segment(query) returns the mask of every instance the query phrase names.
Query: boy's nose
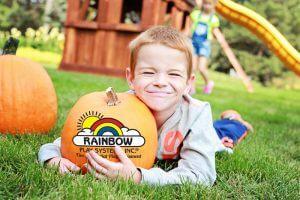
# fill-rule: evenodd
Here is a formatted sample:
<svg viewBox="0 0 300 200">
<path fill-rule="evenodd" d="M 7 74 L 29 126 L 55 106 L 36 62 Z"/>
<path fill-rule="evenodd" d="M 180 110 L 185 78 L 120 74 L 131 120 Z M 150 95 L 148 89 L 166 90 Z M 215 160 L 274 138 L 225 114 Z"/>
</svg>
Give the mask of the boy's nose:
<svg viewBox="0 0 300 200">
<path fill-rule="evenodd" d="M 163 87 L 167 85 L 167 77 L 163 74 L 157 74 L 157 76 L 156 76 L 153 84 L 158 87 Z"/>
</svg>

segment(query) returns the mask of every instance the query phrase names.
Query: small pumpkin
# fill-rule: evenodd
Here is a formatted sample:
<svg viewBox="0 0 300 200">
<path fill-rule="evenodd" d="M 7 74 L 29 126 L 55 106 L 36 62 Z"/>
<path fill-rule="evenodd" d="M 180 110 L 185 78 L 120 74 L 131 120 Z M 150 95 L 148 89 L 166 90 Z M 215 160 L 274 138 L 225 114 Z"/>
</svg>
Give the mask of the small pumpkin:
<svg viewBox="0 0 300 200">
<path fill-rule="evenodd" d="M 0 58 L 0 133 L 22 134 L 27 133 L 47 133 L 55 124 L 57 116 L 57 99 L 54 87 L 51 80 L 46 71 L 41 65 L 27 59 L 18 57 L 14 55 L 1 55 Z"/>
<path fill-rule="evenodd" d="M 96 92 L 88 94 L 80 98 L 71 110 L 68 116 L 62 132 L 61 149 L 62 156 L 70 160 L 81 168 L 87 161 L 85 155 L 86 152 L 93 150 L 106 159 L 113 161 L 118 161 L 117 157 L 113 149 L 116 145 L 120 146 L 127 155 L 133 162 L 137 166 L 145 168 L 151 168 L 155 159 L 157 147 L 157 130 L 155 120 L 151 112 L 146 105 L 133 94 L 125 93 L 116 93 L 110 88 L 105 92 Z"/>
</svg>

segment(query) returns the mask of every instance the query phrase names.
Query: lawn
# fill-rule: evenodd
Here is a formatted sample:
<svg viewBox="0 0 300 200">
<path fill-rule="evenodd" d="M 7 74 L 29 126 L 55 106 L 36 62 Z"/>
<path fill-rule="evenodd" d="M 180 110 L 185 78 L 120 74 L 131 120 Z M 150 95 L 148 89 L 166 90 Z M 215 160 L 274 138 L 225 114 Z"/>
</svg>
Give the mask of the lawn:
<svg viewBox="0 0 300 200">
<path fill-rule="evenodd" d="M 17 51 L 17 56 L 33 60 L 33 61 L 38 62 L 44 65 L 45 67 L 50 68 L 57 68 L 61 60 L 61 54 L 47 51 L 40 51 L 40 50 L 29 47 L 19 47 Z"/>
<path fill-rule="evenodd" d="M 238 199 L 298 199 L 300 194 L 299 184 L 300 180 L 300 170 L 299 166 L 300 156 L 299 142 L 300 124 L 300 92 L 293 90 L 280 90 L 272 88 L 265 88 L 255 83 L 255 93 L 251 94 L 247 93 L 240 81 L 214 72 L 213 77 L 216 82 L 216 86 L 212 95 L 208 96 L 202 95 L 200 89 L 200 82 L 198 82 L 198 92 L 194 97 L 211 103 L 214 118 L 217 119 L 220 113 L 226 109 L 236 109 L 248 120 L 254 125 L 255 132 L 250 134 L 244 141 L 235 148 L 234 154 L 230 155 L 223 153 L 217 155 L 216 163 L 218 176 L 216 183 L 212 188 L 206 188 L 199 185 L 195 186 L 187 184 L 180 186 L 174 186 L 154 187 L 146 185 L 136 185 L 131 182 L 117 181 L 99 181 L 90 176 L 73 176 L 69 175 L 61 176 L 55 170 L 42 167 L 37 162 L 37 153 L 41 145 L 52 141 L 59 136 L 68 112 L 79 97 L 90 92 L 103 90 L 112 85 L 118 91 L 126 91 L 128 88 L 124 79 L 115 78 L 104 76 L 64 72 L 53 69 L 47 69 L 54 83 L 58 97 L 59 109 L 58 121 L 55 127 L 48 135 L 0 136 L 0 199 L 97 199 L 223 199 L 227 198 Z"/>
</svg>

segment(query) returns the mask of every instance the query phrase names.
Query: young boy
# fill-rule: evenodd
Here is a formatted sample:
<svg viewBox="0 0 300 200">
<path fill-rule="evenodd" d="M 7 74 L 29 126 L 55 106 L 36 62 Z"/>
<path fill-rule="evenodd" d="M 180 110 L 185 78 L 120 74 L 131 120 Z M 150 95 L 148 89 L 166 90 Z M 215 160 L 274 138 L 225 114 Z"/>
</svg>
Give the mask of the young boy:
<svg viewBox="0 0 300 200">
<path fill-rule="evenodd" d="M 171 159 L 178 160 L 178 166 L 167 172 L 159 168 L 153 168 L 149 169 L 137 168 L 120 148 L 116 146 L 115 151 L 120 160 L 118 163 L 108 161 L 92 151 L 86 154 L 88 161 L 87 168 L 89 172 L 99 179 L 108 178 L 113 179 L 120 177 L 127 179 L 132 179 L 137 183 L 146 183 L 158 185 L 171 184 L 179 184 L 185 181 L 207 185 L 212 185 L 216 179 L 215 160 L 215 151 L 220 148 L 221 143 L 213 127 L 212 116 L 210 106 L 207 102 L 204 102 L 194 99 L 187 94 L 190 88 L 194 78 L 192 71 L 192 47 L 188 39 L 174 28 L 159 26 L 150 29 L 142 33 L 134 40 L 130 43 L 131 57 L 130 68 L 127 68 L 126 75 L 129 86 L 134 92 L 134 94 L 148 106 L 154 115 L 158 129 L 158 141 L 157 158 L 163 160 Z M 39 152 L 39 161 L 50 165 L 59 166 L 60 173 L 66 173 L 80 170 L 77 166 L 65 158 L 61 158 L 60 149 L 60 138 L 52 143 L 43 145 Z"/>
<path fill-rule="evenodd" d="M 208 94 L 212 92 L 214 86 L 214 82 L 209 79 L 207 67 L 208 60 L 210 56 L 211 52 L 211 41 L 213 38 L 213 32 L 217 31 L 220 24 L 218 17 L 214 13 L 214 8 L 217 0 L 196 0 L 197 8 L 191 12 L 190 16 L 191 22 L 189 27 L 191 27 L 191 31 L 188 29 L 189 34 L 191 34 L 195 55 L 194 61 L 196 68 L 198 68 L 203 78 L 205 85 L 203 89 L 203 93 Z M 195 92 L 195 86 L 192 86 L 191 94 Z"/>
</svg>

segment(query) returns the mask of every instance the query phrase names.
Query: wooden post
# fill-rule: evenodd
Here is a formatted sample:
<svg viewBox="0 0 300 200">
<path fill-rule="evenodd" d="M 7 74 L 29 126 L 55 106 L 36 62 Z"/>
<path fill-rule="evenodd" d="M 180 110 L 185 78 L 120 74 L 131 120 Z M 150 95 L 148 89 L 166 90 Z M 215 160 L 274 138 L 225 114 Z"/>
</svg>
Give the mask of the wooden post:
<svg viewBox="0 0 300 200">
<path fill-rule="evenodd" d="M 106 2 L 108 3 L 107 4 L 106 21 L 104 22 L 112 24 L 116 24 L 120 23 L 121 17 L 122 8 L 123 0 L 110 0 Z"/>
<path fill-rule="evenodd" d="M 108 1 L 102 0 L 100 0 L 99 3 L 98 7 L 98 11 L 97 15 L 98 13 L 97 20 L 98 24 L 101 23 L 103 23 L 107 21 L 106 15 L 107 17 L 108 13 L 107 15 L 108 7 Z"/>
<path fill-rule="evenodd" d="M 77 21 L 78 20 L 80 5 L 80 1 L 76 0 L 75 1 L 73 0 L 67 0 L 67 9 L 66 24 L 72 23 Z"/>
<path fill-rule="evenodd" d="M 159 9 L 160 7 L 159 13 L 159 17 L 158 24 L 163 24 L 164 22 L 164 18 L 166 14 L 167 8 L 167 2 L 165 1 L 160 1 Z"/>
<path fill-rule="evenodd" d="M 85 20 L 85 16 L 89 7 L 90 3 L 90 0 L 85 0 L 83 3 L 83 4 L 80 9 L 79 14 L 79 19 L 81 20 Z"/>
<path fill-rule="evenodd" d="M 154 16 L 153 18 L 154 11 L 153 13 L 154 5 L 154 0 L 143 0 L 142 14 L 141 17 L 141 26 L 143 27 L 147 27 L 154 24 Z"/>
</svg>

